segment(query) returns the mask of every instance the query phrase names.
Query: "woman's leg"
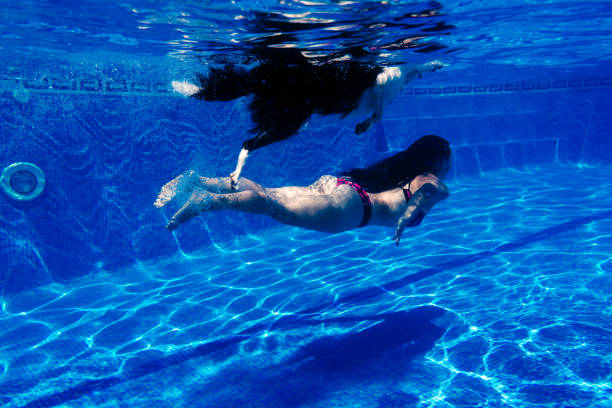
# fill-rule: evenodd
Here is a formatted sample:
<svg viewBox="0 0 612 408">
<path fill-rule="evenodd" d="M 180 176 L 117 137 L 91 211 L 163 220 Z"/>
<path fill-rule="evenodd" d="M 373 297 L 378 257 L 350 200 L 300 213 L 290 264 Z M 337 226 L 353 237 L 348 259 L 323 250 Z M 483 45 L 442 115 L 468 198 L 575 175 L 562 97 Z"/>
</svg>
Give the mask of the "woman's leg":
<svg viewBox="0 0 612 408">
<path fill-rule="evenodd" d="M 178 195 L 185 197 L 197 188 L 203 188 L 214 193 L 225 194 L 246 191 L 261 191 L 265 189 L 256 182 L 242 177 L 237 191 L 231 183 L 230 177 L 224 177 L 210 178 L 201 176 L 193 170 L 188 170 L 183 173 L 163 186 L 154 204 L 157 208 L 161 208 L 174 199 Z M 282 191 L 280 194 L 286 197 L 292 197 L 296 195 L 330 194 L 336 185 L 336 178 L 325 174 L 309 186 L 305 187 L 299 186 L 289 186 L 278 189 L 268 189 L 273 191 L 278 190 Z"/>
<path fill-rule="evenodd" d="M 201 176 L 193 170 L 188 170 L 164 185 L 161 190 L 154 204 L 157 208 L 161 208 L 174 199 L 178 195 L 184 195 L 190 193 L 197 188 L 203 188 L 209 191 L 217 193 L 227 193 L 252 190 L 263 190 L 262 186 L 246 178 L 242 178 L 238 190 L 233 189 L 229 177 L 213 178 L 209 178 Z"/>
<path fill-rule="evenodd" d="M 173 216 L 167 226 L 171 232 L 181 224 L 205 211 L 228 210 L 258 214 L 267 215 L 282 223 L 309 229 L 330 232 L 338 232 L 353 228 L 358 224 L 363 211 L 359 197 L 354 194 L 314 195 L 300 194 L 302 187 L 285 187 L 273 189 L 250 190 L 226 194 L 217 194 L 201 189 L 195 190 L 183 206 Z"/>
<path fill-rule="evenodd" d="M 185 203 L 173 216 L 167 225 L 167 229 L 171 231 L 183 223 L 205 211 L 224 210 L 233 210 L 256 213 L 265 213 L 265 198 L 259 191 L 250 190 L 234 193 L 222 194 L 218 194 L 202 189 L 195 189 Z"/>
<path fill-rule="evenodd" d="M 235 185 L 231 184 L 231 177 L 223 177 L 211 178 L 199 176 L 200 185 L 209 191 L 220 194 L 254 190 L 256 191 L 263 190 L 262 186 L 246 178 L 240 178 L 240 183 L 237 189 Z"/>
</svg>

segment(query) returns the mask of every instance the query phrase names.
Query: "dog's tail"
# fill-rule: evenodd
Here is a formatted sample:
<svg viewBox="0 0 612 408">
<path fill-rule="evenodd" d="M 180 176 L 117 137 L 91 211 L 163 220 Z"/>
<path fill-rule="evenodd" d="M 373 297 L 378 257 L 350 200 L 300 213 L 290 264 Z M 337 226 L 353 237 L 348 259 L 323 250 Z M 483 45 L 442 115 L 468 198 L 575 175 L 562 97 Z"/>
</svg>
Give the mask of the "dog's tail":
<svg viewBox="0 0 612 408">
<path fill-rule="evenodd" d="M 208 101 L 229 101 L 249 94 L 253 92 L 253 80 L 250 72 L 243 68 L 229 63 L 222 68 L 211 68 L 208 75 L 197 74 L 200 85 L 198 91 L 190 95 L 198 99 L 202 99 Z"/>
<path fill-rule="evenodd" d="M 208 75 L 196 74 L 200 84 L 199 86 L 189 82 L 173 81 L 172 86 L 175 92 L 188 96 L 208 101 L 229 101 L 249 94 L 253 92 L 253 80 L 249 71 L 243 68 L 230 64 L 220 68 L 211 68 Z"/>
<path fill-rule="evenodd" d="M 200 91 L 200 88 L 196 85 L 192 83 L 184 81 L 172 81 L 171 85 L 174 91 L 182 95 L 187 97 L 192 96 Z"/>
</svg>

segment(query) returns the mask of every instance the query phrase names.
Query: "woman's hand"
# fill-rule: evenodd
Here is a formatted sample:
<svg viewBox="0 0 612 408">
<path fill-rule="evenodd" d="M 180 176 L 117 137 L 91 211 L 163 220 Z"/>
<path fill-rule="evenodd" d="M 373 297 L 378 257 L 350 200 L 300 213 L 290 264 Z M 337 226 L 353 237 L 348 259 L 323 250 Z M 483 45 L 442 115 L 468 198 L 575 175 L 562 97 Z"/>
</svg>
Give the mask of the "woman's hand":
<svg viewBox="0 0 612 408">
<path fill-rule="evenodd" d="M 421 222 L 425 215 L 425 211 L 418 209 L 416 205 L 411 205 L 413 206 L 409 206 L 405 213 L 398 220 L 393 238 L 397 246 L 399 243 L 402 234 L 405 228 L 415 226 Z"/>
<path fill-rule="evenodd" d="M 435 176 L 431 174 L 418 176 L 413 181 L 414 184 L 421 184 L 412 196 L 404 213 L 398 220 L 396 226 L 393 238 L 397 246 L 398 245 L 402 234 L 405 228 L 418 225 L 434 205 L 434 204 L 447 198 L 449 194 L 448 188 Z"/>
</svg>

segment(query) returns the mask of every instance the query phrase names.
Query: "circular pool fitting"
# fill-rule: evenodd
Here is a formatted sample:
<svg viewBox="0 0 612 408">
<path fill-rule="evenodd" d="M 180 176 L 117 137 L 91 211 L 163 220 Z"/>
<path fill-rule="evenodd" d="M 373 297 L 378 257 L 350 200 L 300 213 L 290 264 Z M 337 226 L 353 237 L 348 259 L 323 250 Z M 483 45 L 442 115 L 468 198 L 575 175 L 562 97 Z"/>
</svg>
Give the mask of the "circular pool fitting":
<svg viewBox="0 0 612 408">
<path fill-rule="evenodd" d="M 43 192 L 45 185 L 45 176 L 42 170 L 37 166 L 31 163 L 25 162 L 18 162 L 7 166 L 2 172 L 0 179 L 0 186 L 4 192 L 11 198 L 18 201 L 29 201 L 35 199 Z"/>
</svg>

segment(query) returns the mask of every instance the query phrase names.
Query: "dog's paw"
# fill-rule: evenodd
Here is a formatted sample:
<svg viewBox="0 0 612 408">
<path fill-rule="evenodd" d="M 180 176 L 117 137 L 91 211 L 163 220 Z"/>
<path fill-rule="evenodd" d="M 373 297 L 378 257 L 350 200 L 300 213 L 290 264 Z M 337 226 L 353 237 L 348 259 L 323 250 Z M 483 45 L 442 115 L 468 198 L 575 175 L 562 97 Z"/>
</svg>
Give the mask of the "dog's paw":
<svg viewBox="0 0 612 408">
<path fill-rule="evenodd" d="M 429 71 L 433 72 L 444 67 L 448 66 L 450 64 L 442 63 L 444 62 L 437 60 L 435 60 L 424 64 L 424 67 Z"/>
<path fill-rule="evenodd" d="M 359 123 L 355 126 L 355 133 L 357 134 L 361 134 L 365 132 L 369 129 L 370 125 L 370 124 L 369 120 L 366 120 L 366 121 Z"/>
<path fill-rule="evenodd" d="M 230 179 L 230 186 L 232 189 L 233 190 L 238 190 L 239 186 L 239 175 L 238 175 L 234 172 L 232 172 L 229 177 Z"/>
</svg>

